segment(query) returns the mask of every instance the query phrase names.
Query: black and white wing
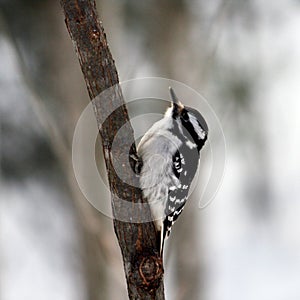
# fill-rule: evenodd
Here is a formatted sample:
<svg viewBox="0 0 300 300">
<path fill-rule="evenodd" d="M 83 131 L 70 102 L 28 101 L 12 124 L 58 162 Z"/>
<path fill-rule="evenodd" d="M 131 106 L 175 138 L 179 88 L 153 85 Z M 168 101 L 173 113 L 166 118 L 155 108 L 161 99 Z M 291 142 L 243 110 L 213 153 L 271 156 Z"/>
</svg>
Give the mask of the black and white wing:
<svg viewBox="0 0 300 300">
<path fill-rule="evenodd" d="M 165 216 L 163 232 L 163 239 L 167 238 L 170 234 L 172 226 L 176 221 L 183 210 L 185 205 L 188 198 L 189 189 L 197 168 L 198 163 L 199 155 L 197 151 L 192 151 L 184 146 L 177 150 L 173 157 L 173 171 L 176 176 L 179 180 L 180 184 L 177 186 L 170 186 L 168 193 L 168 198 L 165 209 Z M 188 158 L 186 161 L 184 157 Z"/>
</svg>

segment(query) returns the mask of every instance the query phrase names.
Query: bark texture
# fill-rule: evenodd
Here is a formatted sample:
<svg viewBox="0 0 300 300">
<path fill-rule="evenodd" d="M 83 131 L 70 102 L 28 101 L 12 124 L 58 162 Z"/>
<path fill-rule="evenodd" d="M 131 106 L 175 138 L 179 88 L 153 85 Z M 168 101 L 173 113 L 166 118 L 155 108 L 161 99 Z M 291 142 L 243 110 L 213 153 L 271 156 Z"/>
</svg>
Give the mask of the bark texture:
<svg viewBox="0 0 300 300">
<path fill-rule="evenodd" d="M 110 91 L 107 97 L 101 97 L 93 103 L 101 137 L 112 199 L 112 207 L 114 218 L 114 228 L 122 253 L 128 289 L 129 299 L 164 299 L 163 274 L 163 267 L 161 259 L 156 250 L 156 235 L 154 225 L 151 221 L 151 216 L 149 207 L 142 198 L 141 190 L 137 188 L 138 182 L 128 166 L 129 152 L 136 153 L 132 128 L 130 124 L 127 111 L 121 91 L 116 67 L 110 51 L 102 25 L 97 16 L 95 0 L 60 0 L 64 12 L 66 24 L 77 54 L 91 100 L 107 89 Z M 112 147 L 115 136 L 124 124 L 126 133 L 118 141 L 118 149 L 115 149 L 112 155 Z M 114 167 L 116 160 L 119 167 L 117 175 Z"/>
</svg>

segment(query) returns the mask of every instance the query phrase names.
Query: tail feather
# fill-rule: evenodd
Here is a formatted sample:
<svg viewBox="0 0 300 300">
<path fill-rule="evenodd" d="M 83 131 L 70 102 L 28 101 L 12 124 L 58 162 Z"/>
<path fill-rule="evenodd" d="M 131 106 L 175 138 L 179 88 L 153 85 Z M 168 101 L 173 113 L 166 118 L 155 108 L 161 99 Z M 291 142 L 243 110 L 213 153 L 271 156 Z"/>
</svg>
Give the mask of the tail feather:
<svg viewBox="0 0 300 300">
<path fill-rule="evenodd" d="M 164 241 L 165 240 L 164 237 L 164 232 L 163 227 L 161 230 L 157 232 L 157 248 L 159 251 L 160 256 L 163 257 Z"/>
<path fill-rule="evenodd" d="M 165 241 L 168 237 L 169 236 L 169 232 L 166 231 L 166 226 L 163 225 L 157 233 L 157 247 L 159 250 L 160 255 L 163 259 L 163 253 Z"/>
</svg>

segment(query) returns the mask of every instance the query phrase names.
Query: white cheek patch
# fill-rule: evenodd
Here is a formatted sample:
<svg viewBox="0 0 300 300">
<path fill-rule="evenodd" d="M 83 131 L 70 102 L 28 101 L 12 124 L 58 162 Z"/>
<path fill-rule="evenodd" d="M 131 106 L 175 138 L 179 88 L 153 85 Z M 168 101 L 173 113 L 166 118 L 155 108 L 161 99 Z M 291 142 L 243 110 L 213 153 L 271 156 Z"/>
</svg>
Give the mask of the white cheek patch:
<svg viewBox="0 0 300 300">
<path fill-rule="evenodd" d="M 205 132 L 201 127 L 198 122 L 198 121 L 194 116 L 189 113 L 188 113 L 190 121 L 192 124 L 194 129 L 197 134 L 201 139 L 205 139 L 206 134 L 205 133 Z"/>
</svg>

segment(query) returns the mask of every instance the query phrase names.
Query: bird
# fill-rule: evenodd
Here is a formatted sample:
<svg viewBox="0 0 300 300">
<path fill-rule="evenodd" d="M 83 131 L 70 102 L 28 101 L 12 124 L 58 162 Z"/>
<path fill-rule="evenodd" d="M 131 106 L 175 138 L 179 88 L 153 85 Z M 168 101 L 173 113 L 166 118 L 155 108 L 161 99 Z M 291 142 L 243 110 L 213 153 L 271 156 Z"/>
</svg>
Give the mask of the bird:
<svg viewBox="0 0 300 300">
<path fill-rule="evenodd" d="M 137 160 L 134 169 L 139 178 L 140 187 L 143 193 L 143 197 L 147 199 L 157 234 L 157 249 L 162 258 L 165 240 L 169 237 L 172 227 L 182 212 L 188 199 L 188 195 L 190 187 L 197 170 L 200 157 L 200 151 L 203 147 L 208 137 L 208 126 L 202 114 L 196 109 L 183 105 L 175 93 L 172 87 L 169 87 L 171 102 L 171 106 L 167 108 L 163 118 L 152 125 L 148 131 L 144 134 L 137 147 Z"/>
</svg>

